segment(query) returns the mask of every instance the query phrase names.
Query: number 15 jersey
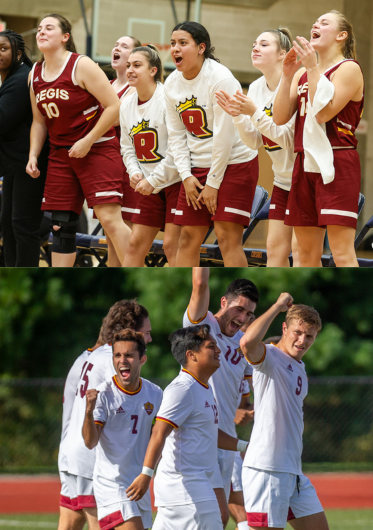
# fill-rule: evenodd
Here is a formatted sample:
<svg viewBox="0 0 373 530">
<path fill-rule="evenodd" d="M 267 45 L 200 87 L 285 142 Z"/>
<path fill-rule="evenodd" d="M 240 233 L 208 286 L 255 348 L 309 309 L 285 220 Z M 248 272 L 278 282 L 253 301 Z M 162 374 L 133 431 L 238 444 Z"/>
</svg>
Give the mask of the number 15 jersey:
<svg viewBox="0 0 373 530">
<path fill-rule="evenodd" d="M 301 462 L 303 425 L 303 401 L 308 391 L 308 383 L 304 363 L 295 359 L 272 344 L 268 345 L 263 345 L 263 356 L 259 363 L 251 363 L 253 367 L 253 384 L 255 399 L 255 419 L 253 429 L 243 466 L 270 471 L 291 473 L 297 475 L 301 474 Z"/>
</svg>

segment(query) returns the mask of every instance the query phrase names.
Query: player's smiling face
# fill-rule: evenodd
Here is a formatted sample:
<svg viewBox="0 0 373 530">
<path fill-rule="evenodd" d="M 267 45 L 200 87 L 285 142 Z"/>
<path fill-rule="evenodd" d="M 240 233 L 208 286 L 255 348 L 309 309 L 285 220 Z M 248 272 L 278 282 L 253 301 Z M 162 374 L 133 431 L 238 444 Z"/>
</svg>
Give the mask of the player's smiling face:
<svg viewBox="0 0 373 530">
<path fill-rule="evenodd" d="M 117 376 L 118 381 L 122 387 L 129 391 L 135 391 L 138 389 L 141 366 L 145 363 L 147 359 L 146 355 L 143 355 L 140 359 L 137 342 L 131 341 L 121 341 L 114 344 L 113 353 L 113 363 Z"/>
<path fill-rule="evenodd" d="M 204 59 L 203 53 L 205 49 L 205 44 L 197 44 L 189 32 L 182 30 L 177 30 L 172 33 L 171 40 L 171 48 L 170 52 L 173 60 L 178 71 L 183 72 L 184 76 L 190 79 L 198 75 L 203 63 Z"/>
<path fill-rule="evenodd" d="M 129 56 L 127 63 L 127 79 L 130 86 L 138 87 L 142 85 L 146 86 L 153 81 L 155 76 L 157 72 L 157 68 L 153 67 L 150 67 L 147 58 L 143 53 L 139 52 L 135 52 Z"/>
<path fill-rule="evenodd" d="M 338 26 L 338 19 L 336 14 L 332 13 L 327 13 L 318 18 L 316 22 L 313 25 L 311 31 L 311 37 L 310 42 L 316 51 L 322 48 L 329 47 L 335 43 L 337 37 L 340 33 Z"/>
<path fill-rule="evenodd" d="M 317 337 L 318 331 L 316 326 L 308 324 L 298 319 L 293 319 L 287 326 L 285 322 L 283 324 L 283 334 L 278 346 L 278 347 L 297 360 L 301 360 L 303 356 L 312 345 Z"/>
<path fill-rule="evenodd" d="M 225 297 L 222 297 L 221 302 L 221 309 L 217 318 L 221 331 L 229 337 L 233 337 L 242 327 L 250 321 L 253 321 L 254 314 L 256 307 L 256 303 L 241 295 L 236 298 L 229 300 Z"/>
<path fill-rule="evenodd" d="M 253 49 L 251 54 L 252 62 L 253 66 L 261 70 L 261 67 L 274 67 L 277 63 L 282 61 L 285 55 L 285 50 L 279 50 L 276 35 L 270 32 L 265 32 L 258 36 L 258 37 L 253 44 Z"/>
<path fill-rule="evenodd" d="M 221 350 L 219 349 L 215 340 L 210 334 L 208 339 L 203 341 L 200 347 L 200 351 L 195 353 L 199 368 L 205 367 L 208 371 L 210 369 L 214 371 L 220 367 L 220 356 Z"/>
<path fill-rule="evenodd" d="M 125 36 L 118 39 L 113 48 L 111 54 L 111 67 L 117 70 L 122 70 L 126 68 L 129 55 L 134 46 L 131 37 Z"/>
<path fill-rule="evenodd" d="M 69 33 L 63 34 L 61 29 L 59 25 L 59 21 L 53 17 L 47 17 L 40 22 L 37 30 L 36 39 L 39 50 L 43 52 L 52 51 L 61 47 L 62 46 L 64 47 L 70 36 Z"/>
</svg>

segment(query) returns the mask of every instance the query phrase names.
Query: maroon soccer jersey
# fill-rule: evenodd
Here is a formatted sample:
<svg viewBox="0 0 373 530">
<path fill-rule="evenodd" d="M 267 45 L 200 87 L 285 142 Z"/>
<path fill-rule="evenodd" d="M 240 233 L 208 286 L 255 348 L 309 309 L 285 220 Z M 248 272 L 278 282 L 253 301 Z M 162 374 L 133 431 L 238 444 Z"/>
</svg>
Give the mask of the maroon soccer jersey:
<svg viewBox="0 0 373 530">
<path fill-rule="evenodd" d="M 127 83 L 117 94 L 119 98 L 120 99 L 121 99 L 126 95 L 130 88 L 130 87 Z M 121 135 L 121 129 L 120 125 L 115 127 L 116 134 L 119 141 L 120 143 Z M 113 85 L 116 79 L 112 80 L 109 82 Z"/>
<path fill-rule="evenodd" d="M 45 116 L 51 145 L 57 147 L 70 146 L 87 135 L 93 129 L 103 112 L 103 108 L 95 97 L 77 84 L 74 74 L 76 65 L 80 55 L 76 53 L 70 53 L 59 75 L 52 80 L 44 81 L 44 64 L 36 63 L 33 70 L 32 79 L 32 87 L 35 94 L 37 106 L 41 114 Z M 103 136 L 113 137 L 115 133 L 113 127 Z"/>
<path fill-rule="evenodd" d="M 363 112 L 364 96 L 360 102 L 349 101 L 347 104 L 339 113 L 326 123 L 326 133 L 332 147 L 339 148 L 356 148 L 357 144 L 357 140 L 355 136 L 355 131 L 360 121 Z M 297 107 L 298 111 L 295 124 L 294 147 L 295 152 L 303 152 L 303 132 L 306 114 L 308 97 L 308 90 L 307 71 L 300 78 L 298 84 Z M 344 61 L 342 61 L 329 69 L 324 75 L 330 80 L 331 76 Z"/>
</svg>

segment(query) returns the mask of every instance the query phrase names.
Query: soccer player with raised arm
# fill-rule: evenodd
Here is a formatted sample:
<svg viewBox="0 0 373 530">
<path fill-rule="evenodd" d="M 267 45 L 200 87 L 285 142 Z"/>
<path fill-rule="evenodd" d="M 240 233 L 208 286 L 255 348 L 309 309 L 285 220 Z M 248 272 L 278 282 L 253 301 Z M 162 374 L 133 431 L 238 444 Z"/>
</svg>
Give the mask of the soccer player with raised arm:
<svg viewBox="0 0 373 530">
<path fill-rule="evenodd" d="M 98 519 L 101 530 L 116 528 L 123 530 L 142 530 L 151 528 L 152 524 L 151 502 L 149 493 L 137 502 L 129 500 L 125 491 L 141 471 L 144 458 L 151 432 L 152 424 L 162 400 L 162 390 L 156 385 L 140 377 L 141 366 L 147 361 L 145 353 L 146 346 L 142 333 L 127 329 L 114 335 L 113 342 L 113 362 L 116 375 L 96 388 L 87 391 L 86 412 L 83 427 L 83 435 L 86 446 L 91 449 L 97 446 L 93 483 L 98 509 Z"/>
<path fill-rule="evenodd" d="M 252 375 L 252 370 L 240 349 L 240 340 L 243 335 L 240 329 L 254 319 L 254 313 L 259 297 L 258 288 L 248 279 L 237 279 L 230 283 L 221 299 L 220 309 L 214 314 L 208 310 L 210 301 L 209 282 L 209 268 L 193 268 L 192 277 L 193 288 L 189 304 L 183 319 L 183 327 L 199 324 L 209 324 L 212 335 L 222 353 L 220 367 L 212 376 L 209 382 L 219 409 L 220 419 L 220 428 L 232 436 L 236 436 L 235 425 L 234 421 L 238 405 L 241 400 L 240 388 L 243 377 Z M 221 511 L 224 526 L 229 521 L 229 513 L 227 501 L 230 493 L 231 480 L 234 462 L 234 453 L 219 449 L 215 473 L 211 479 L 211 483 L 215 491 Z M 240 409 L 247 408 L 246 414 L 251 419 L 250 403 L 247 398 L 245 406 L 240 405 Z"/>
<path fill-rule="evenodd" d="M 292 295 L 283 292 L 269 310 L 258 318 L 248 329 L 240 342 L 243 353 L 253 367 L 253 384 L 255 396 L 255 421 L 248 450 L 245 456 L 242 476 L 248 524 L 251 530 L 263 528 L 284 529 L 288 520 L 294 530 L 328 530 L 328 524 L 321 504 L 309 479 L 302 474 L 301 464 L 303 421 L 303 401 L 307 394 L 308 388 L 307 376 L 302 358 L 314 342 L 322 326 L 320 316 L 314 308 L 304 305 L 293 305 Z M 282 336 L 277 345 L 262 343 L 263 339 L 271 323 L 281 312 L 287 312 L 282 328 Z"/>
<path fill-rule="evenodd" d="M 139 500 L 147 491 L 153 471 L 161 455 L 163 456 L 158 467 L 154 485 L 155 501 L 158 511 L 153 530 L 223 530 L 218 503 L 210 481 L 216 465 L 218 447 L 231 451 L 245 450 L 247 443 L 220 430 L 218 408 L 209 381 L 212 374 L 219 369 L 221 352 L 210 332 L 208 324 L 176 330 L 170 337 L 172 354 L 182 367 L 181 372 L 165 390 L 162 402 L 145 457 L 143 471 L 128 488 L 127 493 L 131 500 Z"/>
</svg>

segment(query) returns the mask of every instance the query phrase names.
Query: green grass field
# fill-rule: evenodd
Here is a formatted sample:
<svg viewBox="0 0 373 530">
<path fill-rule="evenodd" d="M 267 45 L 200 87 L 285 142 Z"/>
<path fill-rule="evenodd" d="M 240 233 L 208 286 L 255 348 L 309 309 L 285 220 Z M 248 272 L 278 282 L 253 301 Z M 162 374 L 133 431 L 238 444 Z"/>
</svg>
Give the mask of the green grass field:
<svg viewBox="0 0 373 530">
<path fill-rule="evenodd" d="M 373 530 L 373 510 L 328 510 L 326 513 L 328 519 L 330 530 Z M 29 530 L 53 529 L 57 528 L 58 515 L 40 514 L 0 514 L 0 526 L 1 530 L 14 530 L 17 528 L 23 528 Z M 234 530 L 235 526 L 233 521 L 230 521 L 226 530 Z M 289 524 L 286 529 L 291 529 Z"/>
</svg>

